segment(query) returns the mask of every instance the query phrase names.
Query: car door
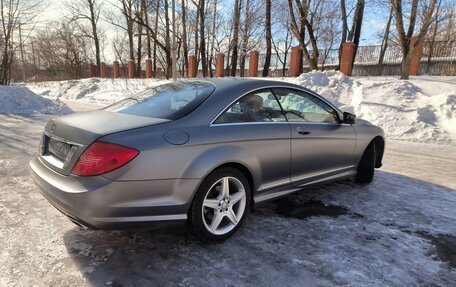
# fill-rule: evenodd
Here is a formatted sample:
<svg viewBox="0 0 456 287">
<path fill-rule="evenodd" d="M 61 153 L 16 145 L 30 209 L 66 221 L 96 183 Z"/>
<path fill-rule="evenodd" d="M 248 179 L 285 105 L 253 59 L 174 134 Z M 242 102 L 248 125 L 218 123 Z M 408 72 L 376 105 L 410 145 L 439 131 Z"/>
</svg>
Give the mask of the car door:
<svg viewBox="0 0 456 287">
<path fill-rule="evenodd" d="M 291 162 L 290 175 L 292 183 L 302 183 L 311 182 L 340 174 L 353 172 L 356 166 L 354 152 L 356 140 L 356 134 L 354 129 L 351 125 L 342 123 L 339 118 L 339 113 L 324 100 L 316 96 L 301 90 L 286 88 L 275 88 L 274 93 L 279 101 L 290 126 L 291 134 Z"/>
<path fill-rule="evenodd" d="M 256 169 L 252 171 L 260 177 L 257 191 L 261 192 L 285 185 L 290 184 L 290 129 L 285 117 L 278 102 L 270 89 L 261 89 L 252 92 L 242 97 L 229 106 L 211 125 L 219 138 L 220 142 L 224 142 L 231 147 L 235 147 L 239 152 L 244 154 L 243 160 L 249 160 Z"/>
</svg>

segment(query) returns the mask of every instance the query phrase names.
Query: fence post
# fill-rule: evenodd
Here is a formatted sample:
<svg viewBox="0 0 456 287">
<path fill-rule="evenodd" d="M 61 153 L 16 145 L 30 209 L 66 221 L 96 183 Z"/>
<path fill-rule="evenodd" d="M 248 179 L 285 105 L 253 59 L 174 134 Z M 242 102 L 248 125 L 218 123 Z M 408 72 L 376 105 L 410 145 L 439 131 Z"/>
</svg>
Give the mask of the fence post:
<svg viewBox="0 0 456 287">
<path fill-rule="evenodd" d="M 409 69 L 409 75 L 418 75 L 422 53 L 422 49 L 423 47 L 422 43 L 420 43 L 412 54 L 411 57 Z M 414 36 L 416 37 L 411 37 L 410 42 L 410 49 L 414 46 L 418 39 L 418 37 Z"/>
<path fill-rule="evenodd" d="M 134 78 L 135 76 L 135 67 L 134 62 L 133 60 L 129 60 L 128 63 L 128 77 L 130 78 Z"/>
<path fill-rule="evenodd" d="M 94 65 L 93 63 L 89 63 L 88 66 L 88 77 L 90 78 L 94 77 Z"/>
<path fill-rule="evenodd" d="M 259 56 L 259 52 L 257 51 L 251 51 L 249 57 L 249 77 L 257 77 L 258 75 L 258 70 Z"/>
<path fill-rule="evenodd" d="M 152 60 L 150 59 L 146 59 L 146 78 L 151 78 L 152 76 Z"/>
<path fill-rule="evenodd" d="M 291 77 L 295 77 L 299 76 L 300 70 L 301 65 L 302 67 L 302 51 L 301 47 L 297 46 L 291 48 L 290 62 L 289 69 L 289 76 Z"/>
<path fill-rule="evenodd" d="M 355 44 L 351 42 L 344 42 L 342 46 L 341 61 L 340 70 L 344 75 L 349 76 L 351 75 L 353 67 L 353 60 Z"/>
<path fill-rule="evenodd" d="M 107 76 L 107 70 L 106 63 L 102 62 L 100 64 L 100 77 L 102 78 L 106 78 Z"/>
<path fill-rule="evenodd" d="M 216 56 L 216 72 L 215 76 L 218 77 L 224 77 L 225 73 L 224 72 L 224 61 L 225 55 L 222 53 L 218 53 Z"/>
<path fill-rule="evenodd" d="M 197 74 L 197 65 L 196 56 L 194 55 L 190 55 L 188 59 L 188 77 L 191 78 L 196 78 Z"/>
<path fill-rule="evenodd" d="M 115 78 L 119 78 L 120 74 L 119 63 L 118 61 L 114 61 L 113 64 L 113 77 Z"/>
</svg>

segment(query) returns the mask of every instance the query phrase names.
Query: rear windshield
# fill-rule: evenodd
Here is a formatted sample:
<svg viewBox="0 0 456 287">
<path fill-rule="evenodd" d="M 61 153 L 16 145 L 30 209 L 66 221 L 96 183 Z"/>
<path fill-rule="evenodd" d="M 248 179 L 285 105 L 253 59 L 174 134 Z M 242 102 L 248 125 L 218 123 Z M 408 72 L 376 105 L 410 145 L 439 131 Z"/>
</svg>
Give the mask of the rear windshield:
<svg viewBox="0 0 456 287">
<path fill-rule="evenodd" d="M 132 97 L 124 99 L 103 109 L 108 111 L 127 114 L 173 120 L 178 119 L 188 114 L 201 104 L 215 89 L 214 85 L 207 82 L 189 82 L 181 81 L 162 85 L 148 89 Z"/>
</svg>

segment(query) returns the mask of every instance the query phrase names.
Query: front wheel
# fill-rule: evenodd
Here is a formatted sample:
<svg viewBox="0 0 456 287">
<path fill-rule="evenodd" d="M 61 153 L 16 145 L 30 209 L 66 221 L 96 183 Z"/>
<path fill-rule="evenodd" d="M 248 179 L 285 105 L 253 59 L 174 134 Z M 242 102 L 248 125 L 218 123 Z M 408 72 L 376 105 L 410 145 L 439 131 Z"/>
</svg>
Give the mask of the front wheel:
<svg viewBox="0 0 456 287">
<path fill-rule="evenodd" d="M 197 191 L 191 209 L 191 219 L 194 230 L 198 237 L 207 242 L 224 240 L 233 234 L 239 228 L 246 216 L 250 202 L 250 189 L 248 181 L 244 174 L 238 170 L 233 168 L 220 168 L 212 173 L 204 179 Z"/>
</svg>

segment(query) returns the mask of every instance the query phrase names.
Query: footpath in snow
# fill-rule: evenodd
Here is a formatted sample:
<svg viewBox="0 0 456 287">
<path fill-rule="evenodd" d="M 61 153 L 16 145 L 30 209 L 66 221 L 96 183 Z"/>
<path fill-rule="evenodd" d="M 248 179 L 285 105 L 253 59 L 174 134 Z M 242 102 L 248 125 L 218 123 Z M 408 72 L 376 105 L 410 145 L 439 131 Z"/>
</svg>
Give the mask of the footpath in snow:
<svg viewBox="0 0 456 287">
<path fill-rule="evenodd" d="M 396 77 L 347 77 L 337 71 L 328 71 L 322 72 L 314 71 L 295 78 L 273 78 L 279 80 L 297 84 L 317 92 L 344 110 L 353 112 L 358 116 L 382 127 L 389 139 L 393 139 L 456 145 L 456 77 L 419 76 L 403 82 Z M 168 82 L 164 80 L 136 79 L 105 79 L 94 78 L 88 79 L 53 82 L 30 83 L 7 87 L 0 87 L 0 113 L 7 114 L 29 114 L 33 113 L 64 114 L 72 112 L 64 103 L 89 104 L 99 106 L 108 105 L 125 97 L 131 96 L 147 88 Z"/>
</svg>

